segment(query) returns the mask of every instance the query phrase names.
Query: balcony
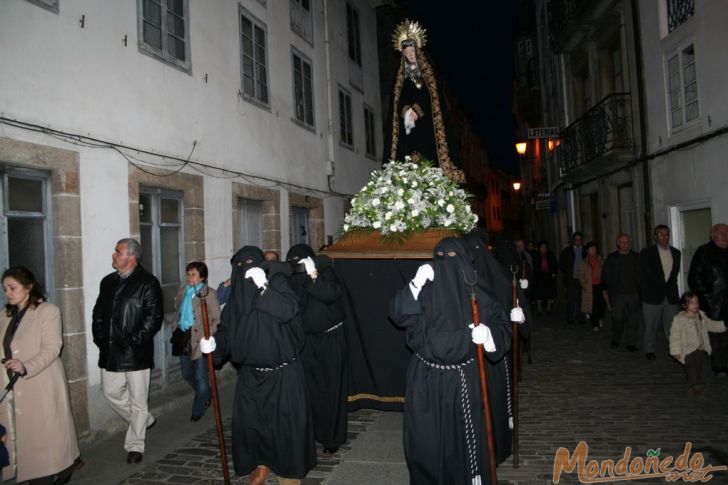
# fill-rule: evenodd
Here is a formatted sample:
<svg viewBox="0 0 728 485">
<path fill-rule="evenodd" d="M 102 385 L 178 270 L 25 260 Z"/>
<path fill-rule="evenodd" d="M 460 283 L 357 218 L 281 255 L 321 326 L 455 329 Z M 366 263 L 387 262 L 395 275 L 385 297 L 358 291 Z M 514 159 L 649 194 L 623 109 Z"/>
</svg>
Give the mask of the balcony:
<svg viewBox="0 0 728 485">
<path fill-rule="evenodd" d="M 573 123 L 560 132 L 560 144 L 556 151 L 562 176 L 566 175 L 597 160 L 618 160 L 632 157 L 634 144 L 630 93 L 615 93 L 607 96 Z M 601 168 L 610 168 L 606 166 Z"/>
</svg>

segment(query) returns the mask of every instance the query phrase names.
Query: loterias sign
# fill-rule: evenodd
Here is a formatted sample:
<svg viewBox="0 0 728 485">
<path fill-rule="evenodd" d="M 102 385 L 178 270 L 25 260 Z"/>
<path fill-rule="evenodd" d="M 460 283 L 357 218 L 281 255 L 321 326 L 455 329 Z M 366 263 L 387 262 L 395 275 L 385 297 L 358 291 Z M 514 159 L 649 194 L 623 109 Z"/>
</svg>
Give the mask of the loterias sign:
<svg viewBox="0 0 728 485">
<path fill-rule="evenodd" d="M 551 138 L 559 138 L 559 127 L 541 127 L 539 128 L 528 128 L 528 139 Z"/>
</svg>

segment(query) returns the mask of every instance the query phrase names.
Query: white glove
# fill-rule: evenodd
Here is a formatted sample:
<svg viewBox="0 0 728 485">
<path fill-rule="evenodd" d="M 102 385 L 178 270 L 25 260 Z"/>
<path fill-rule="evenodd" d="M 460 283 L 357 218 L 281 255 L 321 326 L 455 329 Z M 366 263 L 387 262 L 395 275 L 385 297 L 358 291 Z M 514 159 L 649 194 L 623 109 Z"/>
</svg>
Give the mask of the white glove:
<svg viewBox="0 0 728 485">
<path fill-rule="evenodd" d="M 406 134 L 409 135 L 411 131 L 415 126 L 415 121 L 418 117 L 414 110 L 410 108 L 404 113 L 404 123 Z"/>
<path fill-rule="evenodd" d="M 472 330 L 471 336 L 472 340 L 475 344 L 482 344 L 487 352 L 494 352 L 496 348 L 490 329 L 486 325 L 482 324 L 475 326 L 472 323 L 468 325 Z"/>
<path fill-rule="evenodd" d="M 203 354 L 208 354 L 213 352 L 216 348 L 216 343 L 215 339 L 212 335 L 209 339 L 203 338 L 200 341 L 200 349 Z"/>
<path fill-rule="evenodd" d="M 513 308 L 512 308 L 510 312 L 510 321 L 513 322 L 517 322 L 521 324 L 525 322 L 525 317 L 524 313 L 521 308 L 522 307 L 517 306 Z"/>
<path fill-rule="evenodd" d="M 524 278 L 525 279 L 520 279 L 519 282 L 520 288 L 524 290 L 528 289 L 529 284 L 528 280 Z"/>
<path fill-rule="evenodd" d="M 264 270 L 258 267 L 254 267 L 247 270 L 244 276 L 247 279 L 251 279 L 256 286 L 260 289 L 266 288 L 268 282 L 265 274 Z"/>
<path fill-rule="evenodd" d="M 411 282 L 418 288 L 422 288 L 428 280 L 433 282 L 434 278 L 434 272 L 433 267 L 429 264 L 425 263 L 419 267 L 415 276 Z"/>
<path fill-rule="evenodd" d="M 315 264 L 311 257 L 308 257 L 301 259 L 298 264 L 304 264 L 306 272 L 310 276 L 315 273 L 317 272 Z"/>
</svg>

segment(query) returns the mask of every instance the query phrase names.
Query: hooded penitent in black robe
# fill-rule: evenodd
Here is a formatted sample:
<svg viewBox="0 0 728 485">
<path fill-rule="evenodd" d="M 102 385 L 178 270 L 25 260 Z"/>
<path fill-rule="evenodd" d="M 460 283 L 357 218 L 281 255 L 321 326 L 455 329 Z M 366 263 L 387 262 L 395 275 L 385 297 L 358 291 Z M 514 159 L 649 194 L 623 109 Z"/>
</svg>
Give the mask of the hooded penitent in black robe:
<svg viewBox="0 0 728 485">
<path fill-rule="evenodd" d="M 510 263 L 519 259 L 514 243 L 500 243 L 496 248 L 497 252 L 495 256 L 488 251 L 488 243 L 487 234 L 480 229 L 476 229 L 463 236 L 471 251 L 473 264 L 481 277 L 480 282 L 484 290 L 490 292 L 505 309 L 512 308 L 513 275 L 508 268 Z M 529 338 L 532 330 L 531 325 L 533 321 L 531 303 L 524 290 L 517 286 L 517 293 L 518 303 L 524 312 L 526 320 L 523 324 L 519 325 L 519 335 L 525 339 Z M 504 258 L 499 261 L 498 256 Z M 519 273 L 515 277 L 519 279 Z"/>
<path fill-rule="evenodd" d="M 439 242 L 433 255 L 434 281 L 426 283 L 415 300 L 409 286 L 399 291 L 391 305 L 390 316 L 395 323 L 406 328 L 408 345 L 414 353 L 408 369 L 404 414 L 404 450 L 412 484 L 490 484 L 489 462 L 475 344 L 471 341 L 471 330 L 468 326 L 471 321 L 470 288 L 464 281 L 464 273 L 470 281 L 475 281 L 476 275 L 464 242 L 460 239 L 446 238 Z M 480 322 L 490 328 L 496 348 L 495 352 L 483 352 L 488 362 L 486 372 L 492 372 L 492 365 L 499 362 L 510 349 L 511 327 L 503 307 L 477 283 L 474 288 L 478 303 Z M 488 388 L 490 402 L 501 402 L 506 391 L 504 384 L 495 380 Z M 500 411 L 491 417 L 496 428 L 507 427 L 507 415 Z"/>
<path fill-rule="evenodd" d="M 497 459 L 500 464 L 512 453 L 512 433 L 509 423 L 513 416 L 513 410 L 512 360 L 511 351 L 499 362 L 488 361 L 488 387 L 499 389 L 506 386 L 506 393 L 501 395 L 494 393 L 489 394 L 492 414 L 500 418 L 493 420 L 493 426 Z M 463 236 L 463 240 L 467 245 L 475 268 L 479 276 L 478 283 L 481 289 L 492 296 L 505 309 L 512 307 L 512 275 L 508 275 L 505 269 L 487 249 L 487 241 L 483 233 L 475 231 Z M 519 325 L 519 335 L 529 334 L 528 323 L 530 319 L 530 309 L 523 308 L 527 318 L 524 324 Z M 506 419 L 500 419 L 505 413 Z"/>
<path fill-rule="evenodd" d="M 343 325 L 345 317 L 342 288 L 331 265 L 329 258 L 325 256 L 316 257 L 312 248 L 305 244 L 299 244 L 292 247 L 285 258 L 292 266 L 291 285 L 299 299 L 306 340 L 301 357 L 305 372 L 313 419 L 315 439 L 323 445 L 324 449 L 336 448 L 345 443 L 347 438 L 347 397 L 348 389 L 346 375 L 346 343 Z M 316 280 L 312 280 L 307 273 L 303 264 L 299 264 L 300 260 L 309 256 L 315 261 L 317 272 Z"/>
<path fill-rule="evenodd" d="M 239 367 L 233 407 L 232 428 L 232 453 L 236 475 L 247 475 L 259 465 L 265 465 L 278 475 L 287 478 L 302 479 L 316 463 L 314 438 L 302 364 L 299 355 L 304 342 L 304 332 L 298 312 L 298 299 L 284 274 L 268 274 L 268 287 L 261 293 L 252 281 L 243 277 L 248 269 L 263 266 L 263 252 L 256 247 L 245 246 L 236 253 L 232 260 L 231 295 L 221 315 L 221 322 L 215 336 L 217 347 L 213 355 L 218 363 L 228 357 Z"/>
</svg>

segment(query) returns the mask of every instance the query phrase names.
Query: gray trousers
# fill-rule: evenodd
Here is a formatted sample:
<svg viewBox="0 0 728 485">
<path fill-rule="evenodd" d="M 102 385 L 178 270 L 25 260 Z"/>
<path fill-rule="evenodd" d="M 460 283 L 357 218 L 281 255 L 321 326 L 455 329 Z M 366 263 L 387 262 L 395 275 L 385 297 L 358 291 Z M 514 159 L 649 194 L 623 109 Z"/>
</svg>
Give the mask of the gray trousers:
<svg viewBox="0 0 728 485">
<path fill-rule="evenodd" d="M 632 294 L 618 294 L 612 304 L 613 311 L 612 320 L 612 341 L 618 345 L 624 332 L 625 334 L 625 342 L 627 346 L 637 346 L 640 314 L 640 305 L 639 294 L 636 293 Z"/>
<path fill-rule="evenodd" d="M 662 326 L 668 342 L 672 320 L 679 310 L 679 305 L 669 304 L 666 298 L 662 303 L 657 305 L 642 302 L 642 312 L 645 325 L 644 342 L 644 349 L 645 353 L 655 353 L 656 349 L 656 341 L 658 329 Z"/>
</svg>

